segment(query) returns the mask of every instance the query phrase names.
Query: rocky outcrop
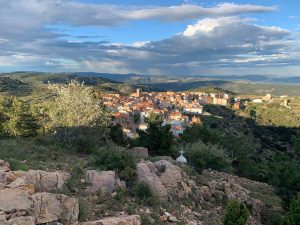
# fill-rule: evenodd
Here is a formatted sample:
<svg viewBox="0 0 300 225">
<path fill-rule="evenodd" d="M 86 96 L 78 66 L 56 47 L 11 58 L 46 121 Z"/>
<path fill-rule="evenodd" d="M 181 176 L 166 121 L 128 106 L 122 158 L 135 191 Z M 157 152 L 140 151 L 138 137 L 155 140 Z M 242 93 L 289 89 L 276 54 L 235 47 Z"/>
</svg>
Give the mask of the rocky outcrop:
<svg viewBox="0 0 300 225">
<path fill-rule="evenodd" d="M 100 220 L 88 222 L 81 223 L 81 225 L 140 225 L 141 223 L 140 217 L 137 215 L 132 215 L 128 216 L 124 216 L 116 217 L 105 218 Z"/>
<path fill-rule="evenodd" d="M 5 160 L 0 160 L 0 184 L 2 184 L 2 187 L 7 184 L 13 181 L 15 178 L 14 174 L 11 172 L 9 163 L 4 161 Z"/>
<path fill-rule="evenodd" d="M 36 219 L 36 223 L 39 224 L 47 223 L 55 221 L 61 221 L 65 225 L 74 225 L 78 223 L 79 208 L 77 199 L 66 196 L 61 194 L 56 194 L 48 193 L 42 192 L 44 193 L 37 193 L 32 196 L 34 206 L 33 208 L 34 216 Z"/>
<path fill-rule="evenodd" d="M 237 199 L 249 206 L 252 212 L 247 225 L 261 225 L 262 215 L 266 212 L 267 208 L 265 204 L 261 201 L 251 197 L 250 192 L 246 187 L 252 185 L 272 191 L 268 185 L 262 184 L 257 184 L 249 180 L 224 173 L 213 171 L 204 171 L 202 175 L 195 177 L 189 176 L 182 168 L 185 166 L 180 166 L 171 159 L 166 158 L 162 158 L 156 162 L 142 161 L 137 165 L 137 171 L 138 181 L 147 184 L 155 195 L 164 201 L 176 201 L 183 198 L 189 199 L 190 203 L 186 205 L 180 205 L 181 209 L 176 212 L 170 212 L 164 211 L 164 214 L 159 217 L 162 222 L 169 224 L 185 221 L 188 225 L 205 224 L 209 221 L 213 224 L 221 224 L 222 219 L 225 211 L 227 202 L 232 199 Z M 0 160 L 0 224 L 7 225 L 34 225 L 38 224 L 57 225 L 78 225 L 79 207 L 77 199 L 61 194 L 49 193 L 57 190 L 63 187 L 70 175 L 60 171 L 52 172 L 48 172 L 37 170 L 31 170 L 27 172 L 19 171 L 11 171 L 8 163 Z M 114 171 L 106 171 L 86 170 L 85 179 L 81 178 L 81 183 L 90 185 L 79 187 L 87 194 L 91 194 L 89 200 L 97 202 L 99 199 L 98 192 L 107 193 L 114 198 L 118 194 L 115 190 L 120 186 L 126 189 L 126 184 L 117 177 Z M 104 216 L 119 215 L 123 216 L 111 217 L 84 223 L 81 225 L 141 225 L 140 217 L 136 215 L 129 216 L 125 216 L 126 210 L 122 214 L 108 213 Z M 136 213 L 146 214 L 150 216 L 150 210 L 139 209 Z M 95 205 L 94 202 L 90 205 L 98 210 L 102 210 L 102 204 Z M 103 214 L 97 215 L 97 211 L 93 211 L 94 218 L 101 218 Z"/>
<path fill-rule="evenodd" d="M 91 185 L 86 188 L 86 193 L 90 194 L 98 192 L 108 192 L 112 193 L 115 189 L 116 181 L 116 175 L 114 171 L 101 171 L 93 170 L 89 170 L 87 171 L 86 172 L 86 181 L 91 184 Z"/>
<path fill-rule="evenodd" d="M 27 184 L 32 184 L 37 191 L 47 191 L 49 192 L 57 190 L 62 188 L 65 182 L 69 179 L 70 175 L 70 174 L 65 172 L 59 171 L 53 172 L 49 172 L 38 170 L 29 170 L 29 171 L 25 173 L 14 181 L 9 184 L 8 186 L 14 188 L 23 187 L 29 185 Z"/>
<path fill-rule="evenodd" d="M 23 190 L 17 189 L 13 189 L 10 188 L 6 189 L 0 190 L 0 211 L 2 211 L 5 213 L 6 217 L 20 216 L 27 215 L 30 211 L 32 207 L 33 202 L 28 192 Z"/>
<path fill-rule="evenodd" d="M 0 189 L 0 224 L 7 225 L 31 225 L 49 223 L 54 223 L 66 225 L 74 225 L 78 224 L 78 220 L 79 208 L 77 200 L 64 195 L 44 192 L 37 192 L 42 190 L 49 191 L 54 191 L 63 187 L 64 182 L 69 178 L 69 174 L 60 171 L 52 172 L 48 172 L 37 170 L 31 170 L 27 172 L 19 171 L 11 171 L 8 163 L 0 160 L 0 181 L 2 185 Z"/>
<path fill-rule="evenodd" d="M 156 162 L 147 161 L 138 163 L 137 168 L 138 180 L 148 185 L 154 194 L 158 196 L 163 199 L 169 196 L 174 195 L 180 197 L 187 196 L 191 191 L 191 187 L 189 183 L 184 179 L 185 175 L 179 167 L 166 160 L 160 160 Z"/>
<path fill-rule="evenodd" d="M 22 217 L 24 216 L 21 217 L 13 218 L 9 220 L 3 219 L 2 222 L 0 218 L 0 224 L 3 225 L 33 225 L 37 224 L 35 222 L 35 218 L 30 216 L 26 217 Z"/>
</svg>

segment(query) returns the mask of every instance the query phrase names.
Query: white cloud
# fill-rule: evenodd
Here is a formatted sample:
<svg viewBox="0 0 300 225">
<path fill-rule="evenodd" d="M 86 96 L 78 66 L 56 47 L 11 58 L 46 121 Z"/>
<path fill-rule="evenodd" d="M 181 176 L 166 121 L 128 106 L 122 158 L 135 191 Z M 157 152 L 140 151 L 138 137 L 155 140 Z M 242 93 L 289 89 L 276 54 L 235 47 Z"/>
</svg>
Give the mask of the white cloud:
<svg viewBox="0 0 300 225">
<path fill-rule="evenodd" d="M 131 7 L 82 3 L 78 1 L 56 0 L 16 0 L 12 1 L 0 0 L 0 45 L 0 69 L 5 67 L 29 69 L 46 67 L 50 70 L 64 70 L 71 71 L 80 70 L 105 72 L 124 73 L 186 74 L 216 73 L 222 71 L 229 71 L 236 72 L 235 68 L 241 65 L 250 71 L 258 65 L 272 67 L 279 65 L 292 66 L 299 63 L 299 50 L 291 38 L 290 31 L 274 26 L 257 26 L 252 18 L 241 18 L 240 14 L 247 13 L 263 13 L 275 10 L 275 7 L 269 7 L 245 4 L 241 5 L 230 3 L 221 4 L 210 7 L 204 7 L 193 4 L 187 4 L 165 7 Z M 60 37 L 64 36 L 59 34 L 57 30 L 49 29 L 48 25 L 67 24 L 73 26 L 114 26 L 133 20 L 147 20 L 152 19 L 167 21 L 187 21 L 191 19 L 199 19 L 196 23 L 188 25 L 186 29 L 164 40 L 157 41 L 135 42 L 130 44 L 101 42 L 90 42 L 85 38 L 74 38 L 72 42 Z"/>
</svg>

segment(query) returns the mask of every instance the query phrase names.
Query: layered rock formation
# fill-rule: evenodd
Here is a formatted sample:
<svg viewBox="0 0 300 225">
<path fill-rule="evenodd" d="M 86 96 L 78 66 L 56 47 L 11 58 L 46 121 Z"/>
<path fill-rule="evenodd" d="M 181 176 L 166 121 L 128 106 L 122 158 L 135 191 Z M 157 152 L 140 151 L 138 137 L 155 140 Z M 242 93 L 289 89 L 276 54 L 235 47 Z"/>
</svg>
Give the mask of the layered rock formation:
<svg viewBox="0 0 300 225">
<path fill-rule="evenodd" d="M 185 220 L 188 225 L 203 224 L 207 224 L 204 218 L 208 218 L 214 224 L 221 224 L 227 202 L 232 199 L 237 199 L 243 202 L 251 208 L 251 217 L 249 218 L 248 225 L 260 225 L 262 216 L 267 207 L 262 201 L 252 198 L 249 190 L 245 189 L 245 184 L 252 186 L 252 181 L 223 173 L 211 171 L 204 171 L 200 178 L 190 176 L 178 165 L 172 160 L 163 159 L 155 162 L 146 161 L 142 161 L 137 164 L 137 181 L 147 184 L 155 196 L 159 197 L 161 201 L 167 201 L 170 203 L 185 199 L 190 201 L 189 205 L 184 205 L 180 206 L 179 213 L 173 214 L 165 211 L 163 215 L 160 215 L 161 221 L 167 224 L 176 224 L 177 222 Z M 31 170 L 27 172 L 17 171 L 11 171 L 8 163 L 0 159 L 0 224 L 7 225 L 34 225 L 38 224 L 57 225 L 78 225 L 79 209 L 78 199 L 57 193 L 65 184 L 70 177 L 70 174 L 61 171 L 49 172 L 37 170 Z M 81 192 L 88 196 L 93 196 L 102 193 L 112 195 L 119 185 L 126 189 L 126 185 L 118 179 L 115 171 L 106 171 L 86 170 L 84 179 L 87 187 Z M 88 222 L 80 223 L 84 225 L 141 225 L 141 218 L 137 215 L 127 216 L 125 211 L 121 216 L 104 218 Z M 265 184 L 259 183 L 253 185 L 255 185 L 267 188 L 272 188 Z M 141 211 L 142 214 L 149 214 L 149 209 L 144 212 Z"/>
</svg>

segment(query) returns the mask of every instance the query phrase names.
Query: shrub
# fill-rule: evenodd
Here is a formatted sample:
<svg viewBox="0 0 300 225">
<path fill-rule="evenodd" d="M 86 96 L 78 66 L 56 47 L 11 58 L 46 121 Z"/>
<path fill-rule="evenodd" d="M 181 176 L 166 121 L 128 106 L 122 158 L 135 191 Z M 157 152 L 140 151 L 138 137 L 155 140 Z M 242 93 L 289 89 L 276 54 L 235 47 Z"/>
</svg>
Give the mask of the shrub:
<svg viewBox="0 0 300 225">
<path fill-rule="evenodd" d="M 228 204 L 226 210 L 223 222 L 224 222 L 224 225 L 246 225 L 246 223 L 250 215 L 248 210 L 244 203 L 242 203 L 236 200 L 230 200 Z"/>
<path fill-rule="evenodd" d="M 83 200 L 79 200 L 79 209 L 78 220 L 81 222 L 85 221 L 87 218 L 87 213 L 88 215 L 87 211 L 87 208 Z"/>
<path fill-rule="evenodd" d="M 281 213 L 275 212 L 270 211 L 272 212 L 267 212 L 267 214 L 262 219 L 262 223 L 265 225 L 281 225 L 282 221 L 282 215 L 279 214 Z"/>
<path fill-rule="evenodd" d="M 11 170 L 16 171 L 16 170 L 27 171 L 29 170 L 29 168 L 24 162 L 14 159 L 10 159 L 8 160 Z"/>
<path fill-rule="evenodd" d="M 137 182 L 133 188 L 132 187 L 131 193 L 136 197 L 139 202 L 139 203 L 149 205 L 155 205 L 156 201 L 157 202 L 155 197 L 152 192 L 150 188 L 147 184 L 138 182 L 138 184 Z"/>
<path fill-rule="evenodd" d="M 55 137 L 57 138 L 57 141 L 67 148 L 78 153 L 83 153 L 90 154 L 94 152 L 96 148 L 100 146 L 104 146 L 108 141 L 108 129 L 104 127 L 92 127 L 83 126 L 79 127 L 71 127 L 57 128 Z"/>
<path fill-rule="evenodd" d="M 129 182 L 133 182 L 136 176 L 136 169 L 137 159 L 132 155 L 127 152 L 123 149 L 119 147 L 114 146 L 110 146 L 108 147 L 99 149 L 99 150 L 95 155 L 92 164 L 99 169 L 104 170 L 112 170 L 117 171 L 121 179 L 124 179 Z"/>
<path fill-rule="evenodd" d="M 205 143 L 208 144 L 208 143 L 215 144 L 219 143 L 221 140 L 220 136 L 215 132 L 203 125 L 194 125 L 192 126 L 187 128 L 183 133 L 180 138 L 181 141 L 189 143 L 193 143 L 198 141 L 200 140 Z"/>
<path fill-rule="evenodd" d="M 283 225 L 299 225 L 300 223 L 300 192 L 295 200 L 293 200 L 290 206 L 289 211 L 282 224 Z"/>
<path fill-rule="evenodd" d="M 204 169 L 210 168 L 215 170 L 224 171 L 228 172 L 232 170 L 231 163 L 231 159 L 228 153 L 223 149 L 217 145 L 213 145 L 209 144 L 207 145 L 200 141 L 197 142 L 192 144 L 190 144 L 186 145 L 185 150 L 187 159 L 189 164 L 190 164 L 199 172 L 200 172 Z"/>
<path fill-rule="evenodd" d="M 118 145 L 123 146 L 127 146 L 125 145 L 129 144 L 129 140 L 128 139 L 124 133 L 121 126 L 118 124 L 116 125 L 114 125 L 110 126 L 109 135 L 110 135 L 110 139 L 115 143 Z"/>
</svg>

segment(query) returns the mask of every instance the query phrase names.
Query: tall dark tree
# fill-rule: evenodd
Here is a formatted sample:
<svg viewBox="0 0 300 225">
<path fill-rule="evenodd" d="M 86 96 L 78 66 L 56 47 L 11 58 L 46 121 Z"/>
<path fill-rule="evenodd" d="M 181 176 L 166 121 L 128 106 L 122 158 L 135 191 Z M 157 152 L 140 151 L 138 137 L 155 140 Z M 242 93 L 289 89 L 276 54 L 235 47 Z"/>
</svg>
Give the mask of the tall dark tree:
<svg viewBox="0 0 300 225">
<path fill-rule="evenodd" d="M 291 203 L 289 211 L 282 224 L 283 225 L 299 225 L 300 223 L 300 195 L 299 193 L 297 198 Z"/>
<path fill-rule="evenodd" d="M 137 132 L 139 136 L 137 140 L 137 145 L 143 146 L 148 148 L 149 152 L 149 154 L 153 156 L 160 155 L 160 156 L 165 155 L 170 155 L 171 153 L 171 148 L 173 141 L 173 136 L 170 130 L 170 125 L 168 125 L 161 127 L 162 123 L 160 122 L 150 122 L 148 127 L 145 131 L 141 130 L 137 130 Z"/>
</svg>

